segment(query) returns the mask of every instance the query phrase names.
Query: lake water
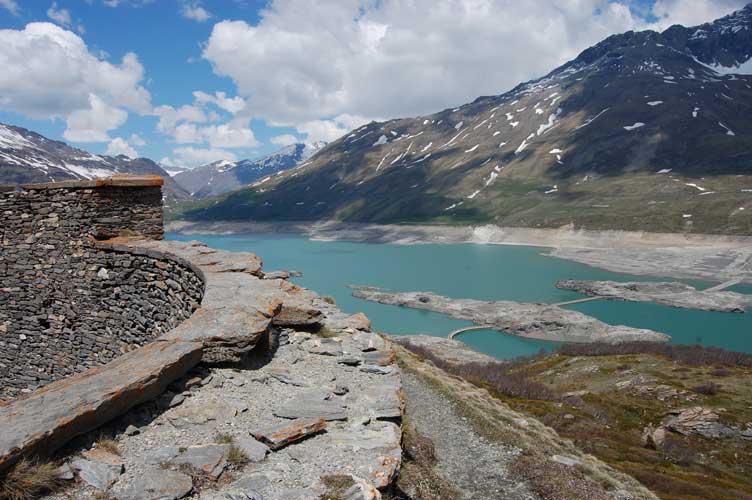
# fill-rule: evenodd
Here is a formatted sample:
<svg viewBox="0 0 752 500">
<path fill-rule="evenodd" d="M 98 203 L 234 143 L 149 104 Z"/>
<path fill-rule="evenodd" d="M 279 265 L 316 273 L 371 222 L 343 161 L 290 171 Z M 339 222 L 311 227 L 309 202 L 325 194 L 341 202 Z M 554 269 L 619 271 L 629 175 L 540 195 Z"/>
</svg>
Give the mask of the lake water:
<svg viewBox="0 0 752 500">
<path fill-rule="evenodd" d="M 580 294 L 555 288 L 555 283 L 562 279 L 637 281 L 655 279 L 611 273 L 576 263 L 543 256 L 547 249 L 533 247 L 465 244 L 404 246 L 400 245 L 312 241 L 300 236 L 282 235 L 189 235 L 167 234 L 168 239 L 202 241 L 215 248 L 233 251 L 251 251 L 263 257 L 265 270 L 297 270 L 304 274 L 293 282 L 335 299 L 341 310 L 352 313 L 364 312 L 371 320 L 375 330 L 395 335 L 424 334 L 446 336 L 450 331 L 472 324 L 435 313 L 368 302 L 351 297 L 347 284 L 376 286 L 399 291 L 429 291 L 450 297 L 554 303 L 580 298 Z M 709 345 L 752 354 L 752 314 L 736 314 L 677 309 L 654 304 L 613 301 L 596 301 L 568 306 L 608 323 L 651 329 L 672 335 L 672 343 Z M 457 338 L 483 352 L 502 358 L 534 354 L 542 348 L 551 349 L 555 343 L 531 340 L 492 331 L 471 331 Z M 709 287 L 713 283 L 681 280 L 699 288 Z M 752 294 L 752 286 L 735 286 L 734 291 Z"/>
</svg>

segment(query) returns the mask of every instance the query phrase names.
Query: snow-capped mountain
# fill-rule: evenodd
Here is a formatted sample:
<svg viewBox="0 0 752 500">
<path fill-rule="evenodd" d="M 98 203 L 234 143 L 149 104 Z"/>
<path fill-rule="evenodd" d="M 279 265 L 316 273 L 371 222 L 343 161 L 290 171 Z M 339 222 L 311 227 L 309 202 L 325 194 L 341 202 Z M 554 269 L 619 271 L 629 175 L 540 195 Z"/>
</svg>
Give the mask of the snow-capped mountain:
<svg viewBox="0 0 752 500">
<path fill-rule="evenodd" d="M 70 180 L 87 180 L 105 177 L 118 173 L 133 174 L 150 174 L 159 175 L 165 178 L 164 194 L 168 203 L 188 198 L 188 193 L 173 181 L 165 171 L 151 160 L 144 158 L 132 159 L 122 155 L 116 157 L 92 154 L 83 150 L 72 147 L 63 142 L 51 140 L 41 135 L 23 128 L 0 123 L 0 184 L 11 185 L 41 182 L 54 182 Z"/>
<path fill-rule="evenodd" d="M 174 179 L 195 197 L 200 198 L 217 195 L 243 188 L 267 177 L 296 166 L 308 159 L 327 145 L 323 141 L 310 144 L 299 143 L 287 146 L 267 156 L 252 160 L 229 161 L 225 160 L 215 162 L 175 174 Z"/>
<path fill-rule="evenodd" d="M 264 184 L 240 191 L 207 207 L 185 214 L 190 218 L 277 220 L 333 219 L 378 222 L 492 223 L 518 226 L 606 228 L 639 230 L 752 233 L 752 20 L 752 5 L 721 19 L 695 27 L 673 26 L 663 32 L 629 32 L 609 37 L 542 78 L 522 84 L 501 95 L 480 97 L 471 103 L 426 116 L 369 123 L 340 138 L 299 168 L 280 174 Z"/>
</svg>

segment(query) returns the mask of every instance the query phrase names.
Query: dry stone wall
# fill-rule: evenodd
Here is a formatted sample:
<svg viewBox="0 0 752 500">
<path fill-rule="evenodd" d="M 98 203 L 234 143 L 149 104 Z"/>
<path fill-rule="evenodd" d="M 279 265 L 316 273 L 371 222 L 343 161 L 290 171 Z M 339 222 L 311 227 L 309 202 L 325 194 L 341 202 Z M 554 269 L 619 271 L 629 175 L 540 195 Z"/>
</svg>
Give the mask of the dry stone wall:
<svg viewBox="0 0 752 500">
<path fill-rule="evenodd" d="M 139 235 L 154 239 L 163 238 L 161 178 L 144 178 L 119 181 L 113 177 L 109 182 L 85 182 L 26 186 L 22 189 L 0 190 L 0 215 L 2 219 L 2 249 L 0 257 L 0 400 L 8 399 L 94 366 L 103 364 L 156 338 L 189 317 L 200 304 L 204 285 L 202 277 L 189 264 L 166 258 L 117 252 L 93 246 L 94 240 L 121 235 Z"/>
</svg>

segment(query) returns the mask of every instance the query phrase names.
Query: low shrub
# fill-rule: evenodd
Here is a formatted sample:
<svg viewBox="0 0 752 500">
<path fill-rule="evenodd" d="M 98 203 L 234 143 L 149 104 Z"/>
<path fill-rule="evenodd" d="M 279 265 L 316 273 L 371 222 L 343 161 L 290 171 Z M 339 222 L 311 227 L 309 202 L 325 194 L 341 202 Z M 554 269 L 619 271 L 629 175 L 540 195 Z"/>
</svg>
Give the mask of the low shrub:
<svg viewBox="0 0 752 500">
<path fill-rule="evenodd" d="M 719 385 L 712 382 L 711 382 L 691 387 L 692 391 L 698 394 L 706 395 L 711 396 L 717 394 L 720 388 Z"/>
<path fill-rule="evenodd" d="M 49 463 L 35 463 L 27 460 L 23 460 L 18 463 L 8 472 L 4 478 L 0 479 L 0 500 L 30 500 L 44 493 L 53 492 L 63 484 L 58 477 L 57 467 L 53 464 Z"/>
<path fill-rule="evenodd" d="M 543 384 L 528 379 L 524 374 L 510 372 L 517 367 L 527 364 L 534 360 L 539 359 L 539 355 L 531 357 L 517 358 L 509 362 L 494 362 L 482 363 L 478 362 L 460 363 L 449 363 L 429 350 L 420 346 L 406 345 L 404 346 L 417 355 L 432 362 L 436 366 L 451 374 L 465 379 L 473 383 L 487 385 L 496 392 L 503 395 L 516 398 L 553 401 L 559 399 L 558 395 Z"/>
<path fill-rule="evenodd" d="M 595 356 L 649 354 L 664 356 L 679 363 L 691 366 L 706 366 L 710 365 L 733 366 L 752 368 L 752 355 L 717 348 L 698 345 L 675 345 L 662 343 L 644 342 L 626 342 L 628 343 L 614 344 L 597 343 L 589 344 L 566 344 L 559 347 L 556 352 L 563 355 L 572 356 Z"/>
</svg>

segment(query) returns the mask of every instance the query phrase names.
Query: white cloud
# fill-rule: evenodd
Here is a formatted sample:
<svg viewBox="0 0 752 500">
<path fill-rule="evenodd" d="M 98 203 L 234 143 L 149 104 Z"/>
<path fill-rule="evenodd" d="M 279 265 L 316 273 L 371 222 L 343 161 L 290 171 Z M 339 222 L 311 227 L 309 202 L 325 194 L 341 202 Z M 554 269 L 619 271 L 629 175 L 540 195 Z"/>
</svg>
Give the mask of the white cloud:
<svg viewBox="0 0 752 500">
<path fill-rule="evenodd" d="M 139 135 L 135 133 L 134 133 L 129 137 L 128 142 L 136 146 L 142 146 L 146 145 L 146 141 Z"/>
<path fill-rule="evenodd" d="M 57 2 L 53 2 L 47 11 L 47 16 L 54 21 L 66 27 L 71 25 L 72 21 L 71 15 L 69 10 L 62 8 L 58 8 Z"/>
<path fill-rule="evenodd" d="M 154 108 L 153 113 L 160 118 L 156 128 L 163 133 L 174 134 L 179 123 L 201 123 L 207 121 L 206 115 L 200 107 L 192 105 L 184 105 L 177 109 L 167 105 Z"/>
<path fill-rule="evenodd" d="M 259 145 L 252 130 L 246 127 L 237 127 L 230 124 L 201 126 L 197 126 L 191 123 L 184 123 L 177 126 L 174 132 L 174 137 L 177 142 L 182 144 L 191 143 L 196 144 L 203 143 L 207 143 L 214 148 L 249 148 Z"/>
<path fill-rule="evenodd" d="M 94 94 L 89 94 L 89 100 L 90 108 L 83 110 L 76 110 L 69 115 L 66 122 L 67 127 L 63 134 L 64 138 L 73 142 L 103 142 L 109 140 L 108 132 L 117 128 L 124 124 L 128 116 L 126 111 L 109 105 Z"/>
<path fill-rule="evenodd" d="M 19 14 L 19 10 L 17 2 L 14 0 L 0 0 L 0 7 L 1 7 L 7 10 L 12 14 L 14 15 L 18 15 Z"/>
<path fill-rule="evenodd" d="M 370 119 L 420 115 L 469 102 L 482 95 L 494 95 L 507 91 L 519 83 L 543 75 L 613 33 L 654 27 L 631 11 L 626 0 L 620 3 L 603 0 L 561 0 L 512 2 L 493 0 L 413 0 L 409 2 L 397 0 L 368 1 L 348 0 L 317 3 L 316 8 L 301 9 L 297 0 L 276 0 L 261 12 L 261 19 L 255 26 L 243 21 L 223 21 L 216 24 L 202 54 L 211 64 L 216 74 L 231 78 L 255 115 L 274 124 L 295 126 L 322 138 L 335 136 L 341 127 L 330 119 L 346 114 Z M 734 0 L 657 0 L 656 11 L 662 25 L 684 19 L 696 4 L 702 6 L 704 21 L 727 12 L 742 2 Z"/>
<path fill-rule="evenodd" d="M 368 122 L 368 119 L 361 117 L 344 114 L 333 119 L 315 120 L 305 122 L 296 126 L 296 129 L 301 133 L 306 134 L 306 142 L 317 142 L 319 141 L 331 142 L 337 139 L 349 131 L 362 125 Z"/>
<path fill-rule="evenodd" d="M 650 12 L 659 19 L 656 24 L 656 28 L 660 30 L 665 29 L 674 24 L 681 24 L 687 26 L 699 25 L 716 19 L 745 6 L 749 0 L 656 0 Z"/>
<path fill-rule="evenodd" d="M 139 157 L 138 152 L 124 139 L 120 137 L 116 137 L 109 143 L 106 152 L 107 155 L 113 156 L 124 155 L 130 158 L 135 158 Z"/>
<path fill-rule="evenodd" d="M 197 1 L 187 1 L 183 3 L 181 9 L 181 13 L 183 17 L 194 20 L 200 22 L 205 22 L 213 16 L 201 6 L 201 2 Z"/>
<path fill-rule="evenodd" d="M 238 96 L 231 98 L 227 97 L 226 93 L 222 92 L 216 92 L 214 96 L 211 95 L 202 91 L 195 91 L 193 94 L 197 103 L 204 104 L 211 103 L 224 110 L 234 115 L 235 115 L 242 111 L 246 108 L 246 103 L 244 99 Z"/>
<path fill-rule="evenodd" d="M 286 146 L 294 144 L 299 142 L 298 138 L 291 134 L 286 134 L 273 137 L 270 140 L 271 143 L 280 146 Z"/>
<path fill-rule="evenodd" d="M 173 152 L 173 158 L 164 158 L 159 162 L 169 166 L 182 165 L 192 167 L 220 160 L 235 160 L 238 158 L 231 152 L 219 149 L 205 149 L 188 147 L 176 148 Z"/>
<path fill-rule="evenodd" d="M 172 158 L 167 157 L 164 157 L 158 162 L 161 166 L 166 167 L 174 167 L 178 165 L 171 159 Z"/>
<path fill-rule="evenodd" d="M 102 60 L 89 51 L 83 40 L 76 34 L 50 23 L 29 23 L 23 30 L 0 30 L 0 100 L 0 106 L 3 110 L 15 112 L 33 119 L 65 118 L 69 124 L 65 136 L 69 140 L 102 141 L 109 140 L 106 133 L 125 122 L 128 110 L 144 114 L 150 112 L 150 93 L 141 85 L 144 71 L 136 55 L 132 53 L 125 54 L 119 66 Z M 103 113 L 102 117 L 93 116 L 99 112 Z"/>
</svg>

